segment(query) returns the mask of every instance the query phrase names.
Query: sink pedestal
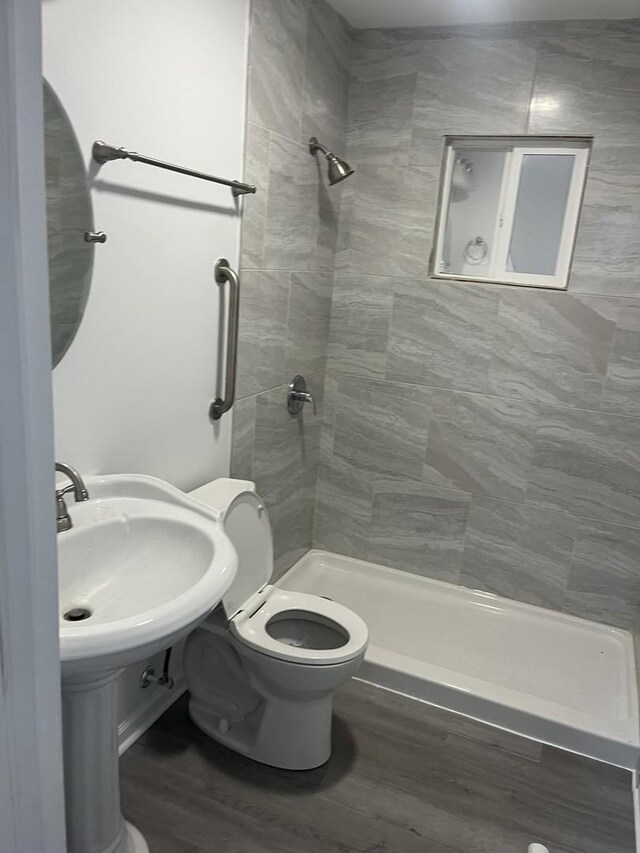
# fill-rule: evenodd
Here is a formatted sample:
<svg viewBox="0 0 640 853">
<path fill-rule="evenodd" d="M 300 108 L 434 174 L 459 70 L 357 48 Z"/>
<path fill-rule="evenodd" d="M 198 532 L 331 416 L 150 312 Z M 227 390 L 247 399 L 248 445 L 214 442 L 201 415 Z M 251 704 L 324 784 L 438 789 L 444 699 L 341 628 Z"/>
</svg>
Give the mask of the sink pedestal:
<svg viewBox="0 0 640 853">
<path fill-rule="evenodd" d="M 97 672 L 85 672 L 62 676 L 63 724 L 67 841 L 69 853 L 149 853 L 149 849 L 141 833 L 123 818 L 120 807 L 117 716 L 117 681 L 122 669 Z"/>
<path fill-rule="evenodd" d="M 63 726 L 68 853 L 149 853 L 142 834 L 123 819 L 120 808 L 117 723 L 117 679 L 123 668 L 146 660 L 176 644 L 200 623 L 229 590 L 237 571 L 237 555 L 216 514 L 200 502 L 161 480 L 141 475 L 113 475 L 85 479 L 88 498 L 75 503 L 70 511 L 73 525 L 58 536 L 60 658 L 62 671 Z"/>
</svg>

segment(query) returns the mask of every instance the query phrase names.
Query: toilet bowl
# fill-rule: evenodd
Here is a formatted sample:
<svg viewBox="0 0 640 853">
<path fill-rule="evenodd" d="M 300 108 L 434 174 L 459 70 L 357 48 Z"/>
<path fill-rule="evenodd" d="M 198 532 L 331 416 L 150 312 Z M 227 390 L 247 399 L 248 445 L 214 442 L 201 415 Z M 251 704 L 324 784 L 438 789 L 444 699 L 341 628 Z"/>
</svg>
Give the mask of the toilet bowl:
<svg viewBox="0 0 640 853">
<path fill-rule="evenodd" d="M 285 769 L 310 769 L 325 763 L 331 755 L 332 693 L 357 672 L 368 644 L 368 630 L 362 619 L 349 609 L 322 597 L 279 589 L 269 583 L 273 572 L 273 542 L 268 513 L 251 482 L 221 478 L 190 493 L 208 506 L 219 518 L 238 553 L 238 571 L 234 582 L 218 608 L 189 636 L 185 649 L 185 674 L 190 693 L 189 714 L 198 727 L 214 739 L 259 762 Z"/>
</svg>

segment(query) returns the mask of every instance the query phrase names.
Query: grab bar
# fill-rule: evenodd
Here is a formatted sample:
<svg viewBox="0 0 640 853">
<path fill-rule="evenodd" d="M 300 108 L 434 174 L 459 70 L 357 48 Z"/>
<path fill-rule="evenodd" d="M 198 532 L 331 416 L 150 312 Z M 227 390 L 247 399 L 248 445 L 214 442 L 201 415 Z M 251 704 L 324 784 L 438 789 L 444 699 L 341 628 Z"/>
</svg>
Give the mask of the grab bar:
<svg viewBox="0 0 640 853">
<path fill-rule="evenodd" d="M 218 284 L 229 283 L 229 301 L 227 343 L 224 398 L 216 397 L 211 403 L 209 409 L 209 415 L 212 420 L 218 420 L 233 407 L 235 395 L 239 314 L 239 296 L 240 282 L 238 274 L 231 268 L 227 259 L 219 257 L 214 266 L 215 279 Z"/>
<path fill-rule="evenodd" d="M 231 188 L 233 196 L 256 193 L 256 186 L 234 180 L 229 180 L 191 169 L 164 162 L 135 152 L 109 145 L 97 139 L 93 144 L 92 153 L 93 158 L 100 166 L 110 161 L 121 159 L 128 159 L 135 162 L 139 162 L 192 177 L 220 184 Z"/>
</svg>

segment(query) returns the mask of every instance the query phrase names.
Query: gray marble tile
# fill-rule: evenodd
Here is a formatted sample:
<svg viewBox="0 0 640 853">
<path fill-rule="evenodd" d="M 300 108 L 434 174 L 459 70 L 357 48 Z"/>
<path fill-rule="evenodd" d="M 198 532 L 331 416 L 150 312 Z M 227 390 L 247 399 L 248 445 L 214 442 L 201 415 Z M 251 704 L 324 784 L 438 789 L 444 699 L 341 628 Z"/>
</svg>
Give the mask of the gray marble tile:
<svg viewBox="0 0 640 853">
<path fill-rule="evenodd" d="M 640 209 L 635 206 L 627 206 L 615 203 L 612 196 L 609 205 L 595 205 L 586 200 L 582 211 L 569 287 L 575 292 L 593 293 L 616 296 L 640 296 L 640 285 L 637 274 L 640 257 Z"/>
<path fill-rule="evenodd" d="M 269 184 L 269 162 L 270 132 L 248 121 L 246 131 L 244 166 L 245 180 L 258 186 L 256 194 L 245 196 L 243 202 L 241 244 L 241 268 L 246 269 L 264 269 L 264 242 L 265 222 Z"/>
<path fill-rule="evenodd" d="M 460 583 L 465 586 L 493 593 L 501 596 L 552 609 L 561 610 L 570 570 L 572 549 L 576 540 L 578 521 L 570 515 L 481 497 L 473 497 L 469 516 Z"/>
<path fill-rule="evenodd" d="M 373 480 L 372 475 L 347 459 L 334 455 L 323 444 L 318 472 L 314 525 L 314 547 L 362 559 L 367 549 L 371 509 Z"/>
<path fill-rule="evenodd" d="M 526 496 L 527 502 L 546 508 L 572 512 L 577 515 L 621 525 L 635 525 L 640 515 L 640 419 L 567 408 L 555 408 L 544 406 L 541 410 L 535 441 L 530 480 Z"/>
<path fill-rule="evenodd" d="M 363 36 L 358 30 L 354 34 L 355 43 L 351 68 L 351 85 L 349 98 L 348 157 L 357 166 L 367 163 L 408 164 L 412 134 L 414 94 L 423 46 L 419 40 L 389 36 L 385 30 L 370 30 Z"/>
<path fill-rule="evenodd" d="M 338 382 L 338 392 L 334 418 L 333 454 L 344 459 L 366 472 L 378 475 L 392 475 L 417 480 L 421 479 L 431 408 L 432 391 L 426 388 L 358 377 L 342 376 Z"/>
<path fill-rule="evenodd" d="M 417 75 L 413 73 L 373 79 L 360 79 L 356 76 L 352 80 L 349 96 L 349 111 L 347 156 L 350 162 L 359 165 L 366 163 L 407 164 L 409 160 L 413 123 L 413 106 Z"/>
<path fill-rule="evenodd" d="M 442 151 L 442 137 L 446 134 L 516 134 L 525 132 L 528 107 L 536 60 L 535 50 L 517 39 L 470 38 L 450 37 L 427 41 L 423 49 L 420 72 L 415 93 L 414 124 L 411 155 L 414 164 L 440 165 Z"/>
<path fill-rule="evenodd" d="M 376 479 L 374 485 L 369 540 L 366 558 L 371 561 L 439 580 L 454 583 L 458 581 L 462 563 L 465 533 L 470 500 L 470 496 L 464 493 L 400 479 Z"/>
<path fill-rule="evenodd" d="M 595 135 L 597 140 L 616 143 L 637 143 L 637 127 L 640 122 L 640 63 L 638 59 L 637 43 L 600 34 L 572 39 L 548 38 L 539 47 L 535 84 L 532 93 L 528 132 L 536 134 L 547 133 Z"/>
<path fill-rule="evenodd" d="M 607 30 L 610 34 L 624 35 L 635 44 L 637 44 L 637 37 L 640 36 L 640 18 L 631 18 L 633 19 L 612 20 L 604 22 L 606 24 Z"/>
<path fill-rule="evenodd" d="M 317 178 L 317 184 L 314 202 L 317 212 L 317 231 L 315 257 L 310 267 L 333 273 L 335 268 L 335 260 L 338 242 L 338 234 L 342 194 L 346 183 L 342 182 L 333 186 L 329 185 L 326 173 L 326 160 L 317 158 L 315 165 L 315 171 Z"/>
<path fill-rule="evenodd" d="M 356 181 L 352 175 L 349 179 L 338 185 L 341 189 L 340 208 L 336 240 L 336 251 L 334 261 L 334 270 L 348 270 L 349 256 L 349 247 L 355 209 L 356 193 Z M 356 173 L 358 168 L 355 163 Z"/>
<path fill-rule="evenodd" d="M 615 36 L 621 43 L 636 40 L 637 45 L 637 37 L 640 33 L 640 19 L 636 18 L 629 19 L 603 19 L 554 21 L 538 22 L 539 33 L 547 38 L 557 38 L 559 34 L 567 38 L 594 36 Z"/>
<path fill-rule="evenodd" d="M 331 308 L 332 280 L 329 274 L 304 272 L 291 274 L 291 278 L 286 345 L 286 362 L 287 374 L 311 376 L 325 370 Z"/>
<path fill-rule="evenodd" d="M 232 408 L 233 418 L 230 476 L 239 479 L 253 480 L 253 455 L 255 436 L 255 426 L 257 403 L 257 397 L 253 396 L 237 400 Z"/>
<path fill-rule="evenodd" d="M 496 288 L 448 282 L 396 280 L 394 289 L 386 377 L 392 380 L 466 390 L 482 391 L 487 389 L 488 372 L 500 291 Z"/>
<path fill-rule="evenodd" d="M 310 26 L 315 26 L 320 34 L 319 44 L 326 46 L 330 60 L 323 60 L 339 65 L 350 74 L 354 49 L 353 28 L 344 16 L 338 12 L 327 0 L 312 0 Z"/>
<path fill-rule="evenodd" d="M 387 360 L 388 336 L 393 295 L 393 279 L 388 277 L 338 274 L 334 281 L 328 353 L 328 370 L 378 378 L 384 378 Z"/>
<path fill-rule="evenodd" d="M 582 520 L 573 555 L 569 581 L 564 601 L 564 610 L 569 613 L 592 620 L 633 630 L 637 623 L 640 610 L 640 530 Z"/>
<path fill-rule="evenodd" d="M 253 479 L 260 494 L 265 495 L 274 492 L 302 472 L 312 468 L 317 464 L 319 452 L 323 393 L 323 376 L 307 377 L 308 387 L 316 399 L 319 412 L 316 417 L 308 405 L 298 416 L 291 416 L 286 405 L 287 384 L 257 396 L 253 468 Z"/>
<path fill-rule="evenodd" d="M 239 397 L 245 397 L 274 387 L 285 382 L 285 349 L 290 281 L 290 274 L 283 271 L 270 271 L 247 270 L 241 273 L 240 318 L 239 327 L 237 393 Z"/>
<path fill-rule="evenodd" d="M 414 27 L 399 27 L 380 29 L 353 29 L 353 39 L 356 44 L 375 44 L 384 36 L 384 43 L 401 45 L 409 41 L 430 42 L 454 37 L 485 40 L 489 38 L 498 39 L 513 38 L 522 39 L 535 44 L 542 38 L 579 38 L 597 35 L 631 39 L 638 35 L 638 19 L 598 19 L 586 20 L 578 19 L 556 20 L 548 20 L 458 24 Z"/>
<path fill-rule="evenodd" d="M 339 264 L 347 266 L 347 272 L 426 278 L 428 274 L 428 261 L 433 229 L 435 196 L 437 192 L 437 170 L 432 167 L 409 166 L 399 169 L 392 165 L 362 164 L 350 180 L 355 181 L 353 209 L 350 218 L 350 229 L 348 239 L 348 251 L 341 251 Z"/>
<path fill-rule="evenodd" d="M 340 154 L 344 153 L 350 78 L 350 66 L 352 45 L 348 25 L 334 9 L 322 0 L 315 0 L 310 6 L 309 22 L 306 51 L 304 97 L 300 142 L 306 145 L 310 136 L 316 136 L 323 143 Z"/>
<path fill-rule="evenodd" d="M 602 409 L 612 412 L 618 412 L 629 415 L 640 416 L 640 302 L 624 300 L 620 304 L 618 321 L 615 335 L 609 356 L 608 367 L 601 404 Z"/>
<path fill-rule="evenodd" d="M 265 266 L 269 269 L 307 270 L 318 269 L 318 193 L 322 183 L 318 164 L 310 155 L 307 146 L 273 135 L 270 148 L 270 171 L 265 228 Z"/>
<path fill-rule="evenodd" d="M 252 4 L 249 52 L 248 120 L 293 140 L 299 140 L 303 102 L 303 88 L 300 82 L 304 79 L 306 42 L 308 21 L 308 0 L 253 0 Z"/>
<path fill-rule="evenodd" d="M 596 136 L 586 185 L 569 284 L 570 290 L 616 296 L 640 296 L 638 269 L 640 260 L 640 144 L 615 144 Z"/>
<path fill-rule="evenodd" d="M 587 201 L 596 204 L 616 203 L 636 205 L 640 194 L 640 142 L 619 141 L 607 140 L 595 135 L 592 141 L 589 163 L 589 173 L 586 186 L 587 190 L 585 194 Z"/>
<path fill-rule="evenodd" d="M 354 45 L 351 68 L 351 74 L 354 79 L 365 81 L 381 80 L 413 74 L 419 72 L 423 49 L 423 42 L 417 29 L 404 31 L 385 29 L 369 29 L 367 30 L 353 30 L 352 35 Z"/>
<path fill-rule="evenodd" d="M 314 468 L 302 473 L 274 491 L 263 497 L 268 510 L 274 538 L 274 570 L 273 581 L 278 578 L 310 549 L 312 545 L 316 472 Z"/>
<path fill-rule="evenodd" d="M 334 289 L 328 368 L 337 374 L 328 378 L 321 435 L 318 420 L 309 431 L 309 411 L 302 431 L 285 418 L 281 387 L 255 400 L 257 424 L 254 439 L 239 410 L 236 449 L 253 445 L 261 490 L 273 497 L 284 529 L 291 517 L 291 547 L 284 545 L 283 560 L 301 548 L 308 528 L 307 497 L 296 499 L 291 483 L 312 476 L 320 452 L 315 524 L 316 545 L 359 557 L 366 555 L 374 517 L 380 517 L 381 550 L 394 565 L 393 527 L 384 532 L 383 508 L 397 508 L 398 526 L 407 525 L 407 563 L 420 560 L 420 522 L 429 515 L 402 503 L 412 487 L 423 497 L 433 486 L 518 502 L 473 498 L 462 582 L 551 607 L 564 606 L 570 612 L 625 612 L 618 591 L 584 569 L 588 546 L 578 543 L 567 591 L 567 550 L 573 540 L 568 512 L 635 525 L 640 502 L 637 420 L 544 405 L 549 403 L 639 415 L 640 331 L 636 303 L 594 297 L 640 296 L 640 161 L 636 142 L 640 61 L 637 27 L 621 22 L 580 22 L 457 30 L 356 32 L 348 156 L 358 171 L 347 183 L 328 189 L 323 162 L 311 160 L 304 144 L 312 132 L 339 147 L 344 129 L 347 56 L 351 48 L 343 24 L 318 1 L 257 0 L 252 22 L 261 30 L 252 51 L 250 126 L 247 151 L 247 177 L 266 186 L 259 203 L 245 209 L 242 265 L 298 271 L 290 292 L 287 349 L 279 311 L 290 274 L 252 296 L 253 282 L 246 287 L 251 329 L 241 361 L 249 394 L 285 382 L 298 363 L 308 375 L 322 368 L 327 302 L 314 271 L 340 270 Z M 542 41 L 528 133 L 595 133 L 595 144 L 568 295 L 502 289 L 499 316 L 490 289 L 417 281 L 426 277 L 443 134 L 448 133 L 525 133 L 536 46 Z M 423 383 L 497 395 L 434 393 L 402 382 Z M 374 492 L 375 482 L 409 481 L 403 492 Z M 447 529 L 444 513 L 429 532 Z M 399 281 L 392 312 L 391 275 Z M 395 168 L 409 158 L 419 167 Z M 447 560 L 457 550 L 443 546 Z"/>
<path fill-rule="evenodd" d="M 321 430 L 321 441 L 320 445 L 321 459 L 329 458 L 325 454 L 333 454 L 333 438 L 335 419 L 335 414 L 339 397 L 338 393 L 339 377 L 335 376 L 330 373 L 325 373 L 324 378 L 324 387 L 323 404 L 321 416 L 322 423 Z"/>
<path fill-rule="evenodd" d="M 336 413 L 344 403 L 340 391 L 342 377 L 327 375 L 325 379 L 325 389 L 322 418 L 323 418 L 317 481 L 314 527 L 314 546 L 351 556 L 362 556 L 365 552 L 369 526 L 373 477 L 347 460 L 334 455 L 333 450 Z"/>
<path fill-rule="evenodd" d="M 529 478 L 536 422 L 536 408 L 531 404 L 514 400 L 463 393 L 438 391 L 434 394 L 423 478 L 427 482 L 476 494 L 507 500 L 518 501 L 524 498 Z"/>
<path fill-rule="evenodd" d="M 618 312 L 618 301 L 594 297 L 582 297 L 564 293 L 549 293 L 520 288 L 504 288 L 501 293 L 489 372 L 489 390 L 493 394 L 591 408 L 598 408 L 607 369 L 608 356 L 615 331 Z"/>
</svg>

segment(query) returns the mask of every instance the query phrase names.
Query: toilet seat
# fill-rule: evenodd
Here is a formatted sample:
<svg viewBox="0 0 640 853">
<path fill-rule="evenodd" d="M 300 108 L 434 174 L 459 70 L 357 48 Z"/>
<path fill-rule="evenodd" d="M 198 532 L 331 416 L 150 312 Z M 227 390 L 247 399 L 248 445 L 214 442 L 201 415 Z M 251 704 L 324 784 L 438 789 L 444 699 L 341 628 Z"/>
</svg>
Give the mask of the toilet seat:
<svg viewBox="0 0 640 853">
<path fill-rule="evenodd" d="M 368 641 L 368 630 L 363 620 L 348 608 L 319 596 L 283 590 L 269 584 L 273 571 L 273 538 L 268 513 L 252 482 L 220 478 L 190 493 L 217 513 L 238 554 L 239 571 L 221 603 L 228 621 L 229 634 L 240 644 L 268 657 L 293 663 L 313 665 L 331 665 L 353 661 L 365 652 Z M 207 630 L 214 630 L 213 614 L 200 626 Z"/>
<path fill-rule="evenodd" d="M 365 651 L 368 640 L 368 631 L 365 622 L 351 610 L 335 602 L 318 596 L 288 591 L 267 585 L 253 600 L 251 608 L 240 611 L 229 623 L 229 631 L 237 641 L 267 656 L 294 663 L 313 665 L 325 665 L 338 664 L 354 659 Z M 343 634 L 344 642 L 335 648 L 314 648 L 294 645 L 273 636 L 273 625 L 290 613 L 291 620 L 318 624 L 338 636 Z"/>
</svg>

